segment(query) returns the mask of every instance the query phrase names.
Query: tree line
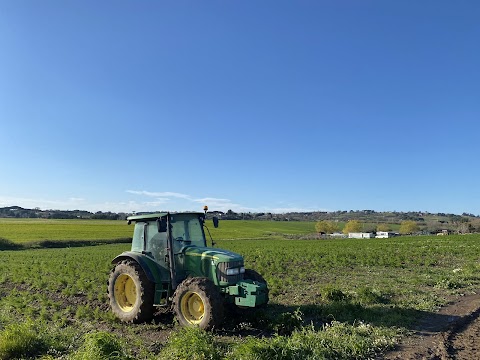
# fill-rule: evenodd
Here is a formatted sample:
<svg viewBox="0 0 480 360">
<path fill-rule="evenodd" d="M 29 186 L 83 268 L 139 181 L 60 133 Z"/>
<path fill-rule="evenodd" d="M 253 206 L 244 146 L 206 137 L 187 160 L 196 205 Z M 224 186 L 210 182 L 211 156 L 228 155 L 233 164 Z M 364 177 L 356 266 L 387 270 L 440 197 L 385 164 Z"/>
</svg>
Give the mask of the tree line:
<svg viewBox="0 0 480 360">
<path fill-rule="evenodd" d="M 398 212 L 394 211 L 379 212 L 372 210 L 364 210 L 301 212 L 290 212 L 277 214 L 269 212 L 235 212 L 229 209 L 227 212 L 217 211 L 210 211 L 207 215 L 208 217 L 217 216 L 221 219 L 228 220 L 288 221 L 329 221 L 337 223 L 347 223 L 354 220 L 361 222 L 363 232 L 389 231 L 392 224 L 396 224 L 395 229 L 407 221 L 414 221 L 419 227 L 419 231 L 431 233 L 439 232 L 446 229 L 450 231 L 463 233 L 480 232 L 480 216 L 465 212 L 460 215 L 447 213 L 431 213 L 423 211 Z M 0 208 L 0 217 L 9 218 L 35 218 L 58 219 L 90 219 L 125 220 L 130 213 L 104 211 L 92 212 L 84 210 L 42 210 L 38 208 L 30 209 L 17 206 Z M 154 212 L 165 212 L 165 210 L 159 210 Z"/>
<path fill-rule="evenodd" d="M 315 224 L 315 228 L 318 233 L 325 234 L 332 234 L 341 231 L 345 234 L 367 232 L 393 232 L 393 228 L 392 224 L 387 224 L 383 223 L 379 224 L 365 224 L 357 220 L 349 220 L 342 228 L 338 221 L 324 220 L 320 220 Z M 471 222 L 460 222 L 456 224 L 455 229 L 445 227 L 444 229 L 437 229 L 437 227 L 430 229 L 425 225 L 422 227 L 417 221 L 409 220 L 403 220 L 398 227 L 398 233 L 405 235 L 410 234 L 416 234 L 421 232 L 426 233 L 437 233 L 441 231 L 448 233 L 454 231 L 458 233 L 470 233 L 480 229 L 475 227 Z"/>
</svg>

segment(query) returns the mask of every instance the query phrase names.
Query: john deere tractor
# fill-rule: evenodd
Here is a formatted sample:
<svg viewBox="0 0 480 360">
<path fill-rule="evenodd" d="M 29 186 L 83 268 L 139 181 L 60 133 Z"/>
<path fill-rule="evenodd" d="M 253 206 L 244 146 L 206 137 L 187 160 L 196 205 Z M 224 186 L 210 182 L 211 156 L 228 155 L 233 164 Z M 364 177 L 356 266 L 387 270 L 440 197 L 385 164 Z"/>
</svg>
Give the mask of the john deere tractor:
<svg viewBox="0 0 480 360">
<path fill-rule="evenodd" d="M 204 213 L 160 213 L 127 217 L 128 223 L 135 222 L 131 251 L 120 254 L 111 263 L 115 265 L 110 274 L 108 284 L 108 292 L 111 309 L 120 320 L 127 322 L 140 322 L 149 321 L 153 316 L 155 307 L 173 308 L 181 325 L 188 326 L 197 326 L 203 329 L 211 329 L 220 325 L 223 319 L 225 304 L 242 308 L 252 308 L 264 305 L 268 302 L 268 290 L 266 281 L 256 271 L 244 268 L 244 260 L 241 255 L 228 251 L 215 248 L 207 246 L 205 233 L 206 209 Z M 218 228 L 218 219 L 214 216 L 213 225 Z"/>
</svg>

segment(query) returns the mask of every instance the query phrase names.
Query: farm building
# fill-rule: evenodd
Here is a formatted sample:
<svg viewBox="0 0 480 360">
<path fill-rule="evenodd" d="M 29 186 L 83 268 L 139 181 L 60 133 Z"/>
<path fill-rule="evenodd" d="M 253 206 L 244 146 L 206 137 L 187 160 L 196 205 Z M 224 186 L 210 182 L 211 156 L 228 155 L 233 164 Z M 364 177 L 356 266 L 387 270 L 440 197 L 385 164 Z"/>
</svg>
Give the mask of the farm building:
<svg viewBox="0 0 480 360">
<path fill-rule="evenodd" d="M 358 239 L 369 238 L 374 238 L 374 234 L 372 233 L 349 233 L 348 236 L 348 238 L 354 238 Z"/>
<path fill-rule="evenodd" d="M 346 234 L 340 233 L 331 233 L 333 234 L 329 234 L 328 236 L 334 238 L 346 238 L 347 236 Z"/>
<path fill-rule="evenodd" d="M 393 232 L 389 232 L 377 231 L 375 238 L 389 238 L 399 235 Z"/>
</svg>

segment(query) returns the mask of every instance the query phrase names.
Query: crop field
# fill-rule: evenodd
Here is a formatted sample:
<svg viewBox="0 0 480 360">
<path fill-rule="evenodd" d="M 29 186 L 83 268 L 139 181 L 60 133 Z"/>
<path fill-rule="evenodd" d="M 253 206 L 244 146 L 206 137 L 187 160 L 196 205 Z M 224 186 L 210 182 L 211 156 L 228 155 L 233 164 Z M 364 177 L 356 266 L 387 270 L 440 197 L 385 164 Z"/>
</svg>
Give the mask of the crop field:
<svg viewBox="0 0 480 360">
<path fill-rule="evenodd" d="M 20 219 L 0 218 L 0 237 L 18 243 L 36 242 L 45 240 L 64 241 L 78 240 L 83 241 L 94 240 L 94 241 L 132 238 L 133 226 L 128 226 L 126 221 L 90 220 L 72 220 Z M 315 222 L 284 222 L 262 221 L 242 221 L 226 220 L 221 222 L 221 228 L 211 229 L 215 234 L 215 239 L 263 239 L 282 238 L 286 235 L 303 235 L 313 233 L 315 229 Z"/>
<path fill-rule="evenodd" d="M 180 329 L 169 312 L 159 311 L 149 324 L 129 325 L 118 322 L 109 311 L 106 290 L 106 283 L 111 267 L 110 261 L 121 252 L 129 249 L 129 244 L 108 244 L 92 246 L 55 248 L 32 248 L 0 251 L 0 359 L 29 358 L 58 359 L 294 359 L 366 359 L 375 357 L 391 348 L 403 336 L 407 336 L 417 320 L 457 297 L 474 292 L 480 288 L 480 235 L 433 237 L 402 237 L 390 239 L 361 239 L 303 240 L 298 236 L 314 233 L 314 223 L 235 221 L 223 221 L 218 229 L 210 229 L 218 247 L 234 251 L 244 256 L 247 267 L 255 269 L 265 277 L 271 290 L 270 303 L 266 308 L 228 316 L 223 328 L 210 333 L 194 329 Z M 114 221 L 24 221 L 0 220 L 0 237 L 16 243 L 46 240 L 54 241 L 115 239 L 130 237 L 133 227 Z"/>
<path fill-rule="evenodd" d="M 132 238 L 132 227 L 127 226 L 125 221 L 91 220 L 61 220 L 57 219 L 53 220 L 45 219 L 16 219 L 4 218 L 0 220 L 0 238 L 7 239 L 14 242 L 20 243 L 24 243 L 47 240 L 52 241 L 91 240 L 106 240 Z"/>
</svg>

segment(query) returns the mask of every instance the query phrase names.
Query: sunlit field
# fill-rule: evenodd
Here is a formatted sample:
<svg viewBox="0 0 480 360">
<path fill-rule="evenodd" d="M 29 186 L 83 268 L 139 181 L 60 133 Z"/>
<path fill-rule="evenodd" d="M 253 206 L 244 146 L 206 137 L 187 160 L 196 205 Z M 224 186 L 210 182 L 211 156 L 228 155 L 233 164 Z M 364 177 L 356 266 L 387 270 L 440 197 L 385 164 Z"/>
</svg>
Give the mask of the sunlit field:
<svg viewBox="0 0 480 360">
<path fill-rule="evenodd" d="M 120 323 L 110 314 L 106 292 L 106 284 L 113 257 L 130 248 L 128 243 L 51 249 L 38 248 L 0 252 L 0 358 L 94 359 L 105 344 L 116 350 L 117 358 L 128 359 L 202 358 L 201 353 L 212 359 L 291 359 L 310 358 L 365 359 L 374 357 L 390 348 L 411 329 L 416 319 L 435 310 L 447 301 L 480 288 L 480 235 L 450 236 L 401 237 L 389 239 L 364 239 L 300 240 L 300 236 L 314 233 L 314 223 L 235 221 L 223 221 L 218 229 L 209 228 L 219 247 L 243 254 L 247 267 L 254 268 L 267 279 L 270 290 L 270 303 L 265 309 L 227 316 L 224 327 L 211 333 L 180 329 L 170 313 L 159 313 L 150 324 L 131 325 Z M 18 243 L 26 243 L 39 240 L 98 240 L 130 237 L 134 228 L 121 221 L 34 221 L 0 220 L 0 237 Z M 15 342 L 13 338 L 25 340 Z"/>
<path fill-rule="evenodd" d="M 82 220 L 12 219 L 0 219 L 0 238 L 2 238 L 21 243 L 45 240 L 106 240 L 128 238 L 132 236 L 133 225 L 128 226 L 127 221 L 91 220 Z M 220 222 L 220 228 L 214 229 L 211 222 L 207 223 L 212 234 L 217 239 L 266 239 L 274 237 L 281 238 L 286 234 L 297 235 L 313 233 L 315 229 L 315 222 L 295 222 L 255 221 L 245 221 L 225 220 Z"/>
<path fill-rule="evenodd" d="M 71 240 L 105 240 L 125 238 L 131 237 L 133 229 L 127 225 L 127 221 L 91 220 L 33 219 L 16 219 L 2 218 L 0 221 L 0 238 L 8 239 L 14 242 L 22 243 L 46 240 L 60 241 Z"/>
</svg>

